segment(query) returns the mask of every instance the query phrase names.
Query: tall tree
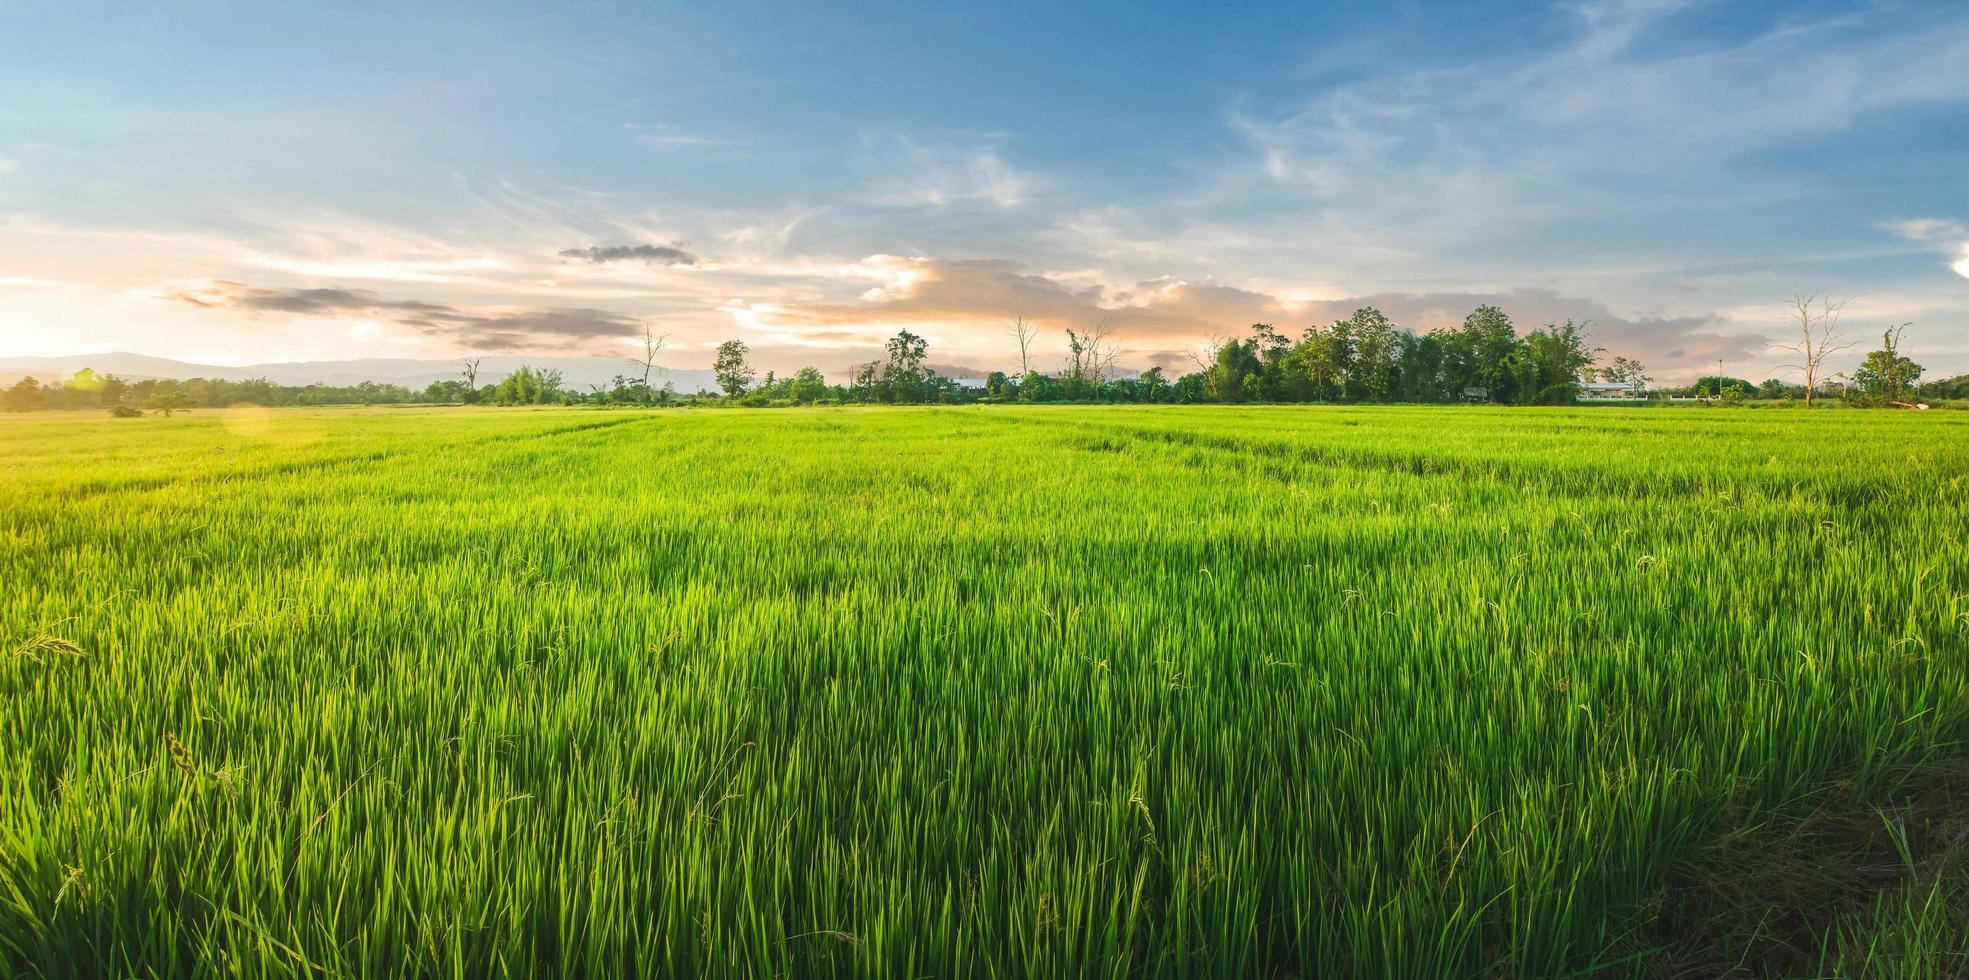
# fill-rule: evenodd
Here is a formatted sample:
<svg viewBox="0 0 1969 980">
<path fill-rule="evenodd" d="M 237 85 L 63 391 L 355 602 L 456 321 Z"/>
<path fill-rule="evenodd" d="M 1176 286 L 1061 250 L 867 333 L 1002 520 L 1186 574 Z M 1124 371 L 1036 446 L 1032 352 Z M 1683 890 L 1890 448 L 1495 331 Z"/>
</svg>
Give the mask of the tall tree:
<svg viewBox="0 0 1969 980">
<path fill-rule="evenodd" d="M 1531 331 L 1524 339 L 1518 358 L 1518 400 L 1524 404 L 1569 404 L 1576 401 L 1582 376 L 1595 361 L 1601 349 L 1588 346 L 1585 334 L 1586 323 L 1567 322 Z"/>
<path fill-rule="evenodd" d="M 928 400 L 921 365 L 927 355 L 927 341 L 905 329 L 885 343 L 887 358 L 882 377 L 884 401 L 894 400 L 913 403 Z"/>
<path fill-rule="evenodd" d="M 809 366 L 798 370 L 791 381 L 790 394 L 794 401 L 801 404 L 809 404 L 825 396 L 827 392 L 827 385 L 824 375 L 816 368 Z"/>
<path fill-rule="evenodd" d="M 1335 400 L 1345 395 L 1347 369 L 1351 361 L 1350 337 L 1343 320 L 1326 329 L 1315 326 L 1307 328 L 1290 356 L 1291 374 L 1302 387 L 1304 397 L 1322 401 Z"/>
<path fill-rule="evenodd" d="M 1622 356 L 1616 356 L 1610 365 L 1600 370 L 1601 378 L 1610 383 L 1628 384 L 1643 390 L 1653 379 L 1646 374 L 1646 368 L 1641 362 Z"/>
<path fill-rule="evenodd" d="M 888 367 L 897 374 L 914 375 L 927 354 L 927 343 L 925 339 L 904 330 L 886 342 L 885 347 L 888 358 Z"/>
<path fill-rule="evenodd" d="M 713 366 L 714 377 L 727 396 L 735 398 L 744 394 L 754 378 L 754 373 L 748 362 L 749 348 L 742 340 L 727 340 L 718 347 Z"/>
<path fill-rule="evenodd" d="M 1462 388 L 1478 387 L 1486 389 L 1490 401 L 1511 401 L 1514 394 L 1512 383 L 1517 374 L 1513 369 L 1511 357 L 1519 345 L 1515 326 L 1507 315 L 1495 306 L 1483 305 L 1467 315 L 1461 327 L 1448 336 L 1452 374 L 1458 394 Z"/>
<path fill-rule="evenodd" d="M 463 377 L 465 394 L 463 400 L 468 403 L 476 402 L 478 398 L 478 388 L 476 379 L 482 359 L 478 354 L 461 360 L 461 373 Z"/>
<path fill-rule="evenodd" d="M 1030 344 L 1036 336 L 1036 330 L 1022 314 L 1016 314 L 1013 323 L 1013 329 L 1007 333 L 1016 339 L 1021 359 L 1020 376 L 1031 373 L 1029 354 Z"/>
<path fill-rule="evenodd" d="M 1861 366 L 1855 371 L 1853 380 L 1857 388 L 1869 399 L 1880 403 L 1907 402 L 1911 397 L 1911 390 L 1922 374 L 1924 368 L 1899 352 L 1899 343 L 1909 323 L 1885 329 L 1881 349 L 1870 352 Z"/>
<path fill-rule="evenodd" d="M 1789 351 L 1796 359 L 1783 367 L 1803 372 L 1805 388 L 1805 407 L 1810 408 L 1818 384 L 1823 376 L 1827 359 L 1852 347 L 1852 342 L 1841 342 L 1840 319 L 1849 298 L 1835 298 L 1822 289 L 1809 292 L 1794 290 L 1789 293 L 1785 316 L 1787 323 L 1797 331 L 1798 340 L 1792 343 L 1775 345 L 1776 349 Z"/>
<path fill-rule="evenodd" d="M 629 359 L 632 364 L 640 365 L 641 371 L 641 383 L 645 391 L 649 390 L 649 378 L 658 354 L 667 347 L 668 335 L 655 335 L 648 323 L 644 322 L 640 344 L 642 351 L 640 357 Z"/>
<path fill-rule="evenodd" d="M 1352 344 L 1353 362 L 1349 380 L 1354 388 L 1354 395 L 1362 399 L 1376 401 L 1386 400 L 1393 389 L 1398 352 L 1396 328 L 1386 316 L 1373 307 L 1365 307 L 1355 311 L 1347 322 L 1346 333 Z"/>
<path fill-rule="evenodd" d="M 1260 376 L 1263 366 L 1257 354 L 1258 342 L 1255 337 L 1240 341 L 1228 341 L 1218 347 L 1214 361 L 1206 372 L 1206 381 L 1210 394 L 1218 400 L 1232 403 L 1250 401 L 1259 394 Z"/>
<path fill-rule="evenodd" d="M 4 405 L 5 409 L 12 412 L 28 412 L 39 408 L 45 397 L 43 389 L 38 380 L 32 377 L 24 377 L 0 394 L 0 405 Z"/>
</svg>

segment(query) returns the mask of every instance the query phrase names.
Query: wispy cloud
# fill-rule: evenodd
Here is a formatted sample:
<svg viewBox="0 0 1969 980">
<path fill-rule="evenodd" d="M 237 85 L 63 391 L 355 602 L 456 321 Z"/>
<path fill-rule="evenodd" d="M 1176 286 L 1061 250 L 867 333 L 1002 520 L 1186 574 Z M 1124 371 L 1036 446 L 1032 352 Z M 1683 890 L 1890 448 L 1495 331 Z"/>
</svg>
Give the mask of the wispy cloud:
<svg viewBox="0 0 1969 980">
<path fill-rule="evenodd" d="M 509 265 L 503 260 L 490 256 L 435 260 L 345 259 L 314 260 L 252 253 L 244 257 L 244 263 L 251 266 L 319 278 L 348 278 L 416 282 L 452 282 L 465 276 L 508 269 Z"/>
<path fill-rule="evenodd" d="M 865 158 L 862 165 L 871 200 L 876 203 L 941 208 L 964 203 L 979 203 L 1001 208 L 1014 208 L 1026 202 L 1035 189 L 1036 177 L 1009 164 L 996 145 L 955 146 L 926 144 L 901 136 L 864 137 Z"/>
<path fill-rule="evenodd" d="M 674 125 L 662 123 L 624 123 L 623 128 L 635 142 L 647 147 L 661 149 L 718 146 L 729 144 L 731 140 L 687 131 Z"/>
<path fill-rule="evenodd" d="M 1250 156 L 1227 169 L 1211 203 L 1217 213 L 1266 207 L 1291 215 L 1314 254 L 1351 273 L 1372 268 L 1326 242 L 1358 238 L 1413 254 L 1412 268 L 1456 269 L 1493 276 L 1498 247 L 1547 250 L 1552 258 L 1575 259 L 1578 233 L 1548 232 L 1569 222 L 1609 230 L 1593 247 L 1634 250 L 1633 237 L 1616 230 L 1676 212 L 1701 220 L 1828 192 L 1816 178 L 1772 167 L 1771 153 L 1835 138 L 1878 112 L 1925 106 L 1969 104 L 1969 18 L 1935 15 L 1914 29 L 1887 30 L 1866 16 L 1790 21 L 1737 42 L 1663 46 L 1641 43 L 1652 30 L 1668 27 L 1687 4 L 1676 2 L 1604 2 L 1574 5 L 1570 41 L 1544 52 L 1382 74 L 1320 92 L 1284 111 L 1236 110 L 1229 120 L 1249 144 Z"/>
</svg>

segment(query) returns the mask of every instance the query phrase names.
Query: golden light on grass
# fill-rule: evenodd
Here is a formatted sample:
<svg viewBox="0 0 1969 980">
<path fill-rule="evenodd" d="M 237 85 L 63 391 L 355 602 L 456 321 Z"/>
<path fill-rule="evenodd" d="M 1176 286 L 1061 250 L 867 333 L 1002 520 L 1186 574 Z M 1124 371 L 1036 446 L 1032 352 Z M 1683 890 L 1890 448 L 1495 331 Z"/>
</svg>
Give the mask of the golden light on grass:
<svg viewBox="0 0 1969 980">
<path fill-rule="evenodd" d="M 249 403 L 238 403 L 221 410 L 220 417 L 225 430 L 237 437 L 289 447 L 307 446 L 323 438 L 323 420 L 310 412 L 269 408 Z"/>
</svg>

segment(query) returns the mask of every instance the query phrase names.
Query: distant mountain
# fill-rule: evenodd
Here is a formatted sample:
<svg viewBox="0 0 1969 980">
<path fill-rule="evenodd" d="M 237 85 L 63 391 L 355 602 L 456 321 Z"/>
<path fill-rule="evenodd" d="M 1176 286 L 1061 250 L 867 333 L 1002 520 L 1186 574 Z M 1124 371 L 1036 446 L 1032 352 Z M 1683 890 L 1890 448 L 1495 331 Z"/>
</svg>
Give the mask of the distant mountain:
<svg viewBox="0 0 1969 980">
<path fill-rule="evenodd" d="M 64 380 L 84 368 L 133 380 L 205 378 L 231 380 L 265 378 L 279 385 L 301 386 L 318 383 L 344 387 L 368 381 L 421 389 L 433 381 L 461 378 L 459 360 L 389 358 L 273 363 L 238 366 L 205 365 L 127 352 L 45 357 L 0 357 L 0 384 L 11 384 L 29 375 L 45 383 Z M 479 384 L 496 382 L 522 365 L 562 371 L 564 386 L 582 391 L 593 385 L 608 385 L 614 376 L 640 370 L 621 358 L 585 357 L 487 357 L 482 360 L 478 374 Z M 712 371 L 657 368 L 652 374 L 652 385 L 670 382 L 680 393 L 717 388 Z"/>
</svg>

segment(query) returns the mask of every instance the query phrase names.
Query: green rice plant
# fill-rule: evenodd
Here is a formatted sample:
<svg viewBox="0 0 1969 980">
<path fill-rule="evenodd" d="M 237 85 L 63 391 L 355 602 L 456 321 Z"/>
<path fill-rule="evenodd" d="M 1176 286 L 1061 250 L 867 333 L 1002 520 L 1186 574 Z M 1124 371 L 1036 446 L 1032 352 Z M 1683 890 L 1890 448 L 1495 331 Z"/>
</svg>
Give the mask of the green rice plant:
<svg viewBox="0 0 1969 980">
<path fill-rule="evenodd" d="M 1947 413 L 1724 413 L 1392 407 L 1085 407 L 736 411 L 282 411 L 127 421 L 49 414 L 0 423 L 0 638 L 0 814 L 0 973 L 31 976 L 1463 976 L 1857 975 L 1955 962 L 1937 937 L 1964 920 L 1948 825 L 1969 720 L 1969 418 Z"/>
</svg>

